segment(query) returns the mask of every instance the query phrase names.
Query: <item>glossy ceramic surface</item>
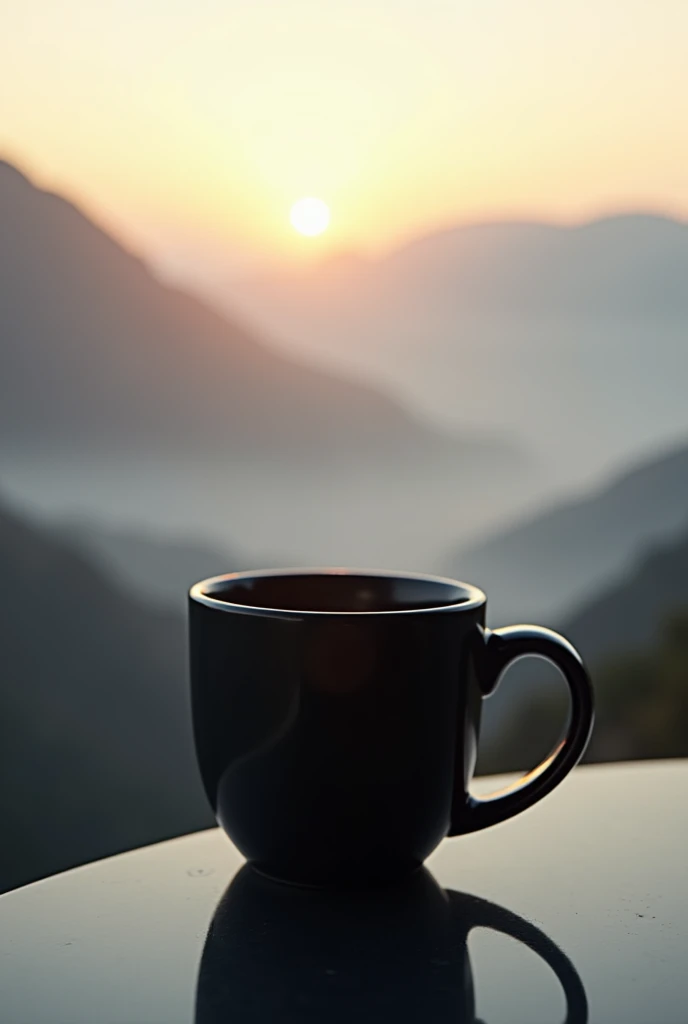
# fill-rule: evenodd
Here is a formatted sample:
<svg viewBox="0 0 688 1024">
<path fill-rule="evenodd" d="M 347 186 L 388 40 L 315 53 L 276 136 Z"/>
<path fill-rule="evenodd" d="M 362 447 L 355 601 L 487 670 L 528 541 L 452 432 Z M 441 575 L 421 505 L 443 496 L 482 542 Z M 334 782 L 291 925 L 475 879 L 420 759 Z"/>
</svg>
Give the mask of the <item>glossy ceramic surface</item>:
<svg viewBox="0 0 688 1024">
<path fill-rule="evenodd" d="M 427 863 L 431 878 L 418 878 L 419 890 L 403 887 L 373 894 L 371 905 L 329 894 L 266 884 L 246 887 L 239 853 L 218 829 L 105 860 L 0 897 L 0 987 L 3 1024 L 190 1024 L 336 1020 L 342 1007 L 352 1020 L 504 1024 L 551 1024 L 569 1019 L 594 1024 L 685 1024 L 688 1001 L 688 878 L 686 873 L 688 761 L 577 769 L 551 801 L 545 801 L 509 824 L 442 844 Z M 505 780 L 480 780 L 489 789 Z"/>
<path fill-rule="evenodd" d="M 485 630 L 485 597 L 476 587 L 437 577 L 338 570 L 295 570 L 230 575 L 199 583 L 190 593 L 190 638 L 193 718 L 199 763 L 207 794 L 219 821 L 242 853 L 269 876 L 314 885 L 369 882 L 407 874 L 418 868 L 446 835 L 464 835 L 518 814 L 551 791 L 576 764 L 584 750 L 592 724 L 592 689 L 581 660 L 569 643 L 549 630 L 528 626 Z M 482 699 L 491 694 L 510 661 L 528 654 L 542 655 L 561 667 L 571 694 L 571 716 L 567 735 L 554 754 L 522 784 L 492 800 L 477 800 L 467 793 L 476 759 Z"/>
</svg>

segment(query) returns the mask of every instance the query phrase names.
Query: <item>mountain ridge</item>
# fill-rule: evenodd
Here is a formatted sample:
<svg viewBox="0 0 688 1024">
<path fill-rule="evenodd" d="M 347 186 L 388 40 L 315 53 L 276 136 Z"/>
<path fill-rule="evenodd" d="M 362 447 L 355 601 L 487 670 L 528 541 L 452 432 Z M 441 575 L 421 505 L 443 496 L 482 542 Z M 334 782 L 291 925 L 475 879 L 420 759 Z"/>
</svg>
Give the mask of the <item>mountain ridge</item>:
<svg viewBox="0 0 688 1024">
<path fill-rule="evenodd" d="M 610 482 L 568 500 L 561 500 L 537 514 L 526 517 L 507 529 L 494 531 L 477 544 L 464 546 L 447 557 L 448 572 L 473 579 L 493 594 L 497 617 L 529 619 L 555 626 L 575 604 L 584 604 L 592 590 L 621 573 L 637 550 L 681 530 L 688 515 L 688 447 L 684 443 L 617 472 Z"/>
<path fill-rule="evenodd" d="M 505 244 L 518 252 L 521 264 L 529 257 L 543 262 L 530 262 L 526 275 L 516 273 L 519 284 L 552 268 L 548 264 L 557 253 L 557 246 L 583 245 L 592 240 L 595 247 L 585 253 L 596 255 L 594 266 L 599 268 L 606 261 L 608 252 L 599 253 L 601 244 L 616 244 L 618 236 L 623 236 L 623 245 L 651 242 L 655 245 L 675 240 L 688 247 L 688 222 L 663 213 L 651 211 L 630 211 L 599 216 L 575 224 L 533 219 L 484 220 L 447 226 L 412 237 L 379 255 L 370 255 L 354 251 L 335 253 L 308 267 L 292 268 L 286 266 L 280 270 L 242 279 L 242 287 L 251 287 L 251 282 L 278 285 L 281 279 L 290 287 L 309 284 L 313 279 L 322 284 L 329 277 L 342 276 L 348 283 L 365 284 L 374 289 L 376 278 L 401 269 L 411 281 L 425 281 L 431 275 L 422 272 L 421 260 L 426 260 L 442 271 L 441 280 L 447 275 L 460 284 L 462 274 L 468 274 L 469 282 L 476 268 L 493 272 L 506 269 L 500 265 Z M 484 294 L 491 299 L 490 312 L 494 312 L 495 291 L 493 282 L 491 287 L 477 292 L 470 290 L 467 297 L 474 300 Z M 471 257 L 470 265 L 446 266 L 446 260 Z M 537 244 L 546 246 L 542 253 L 537 252 Z M 490 262 L 485 266 L 479 262 L 487 256 Z"/>
<path fill-rule="evenodd" d="M 85 553 L 52 529 L 32 523 L 0 499 L 0 613 L 0 770 L 7 783 L 0 794 L 0 808 L 7 842 L 0 844 L 0 891 L 114 853 L 213 825 L 213 818 L 202 791 L 193 751 L 183 617 L 138 601 L 134 595 L 108 577 Z"/>
<path fill-rule="evenodd" d="M 220 315 L 188 292 L 163 284 L 140 258 L 123 247 L 68 200 L 37 188 L 6 160 L 0 164 L 0 202 L 4 230 L 0 248 L 0 343 L 13 385 L 0 388 L 0 424 L 16 445 L 51 445 L 106 447 L 109 439 L 176 450 L 228 446 L 248 456 L 314 453 L 331 458 L 364 458 L 374 452 L 479 458 L 517 456 L 514 444 L 475 435 L 465 439 L 426 425 L 372 385 L 350 382 L 273 351 L 239 320 Z"/>
<path fill-rule="evenodd" d="M 638 652 L 644 653 L 658 641 L 661 629 L 671 614 L 688 611 L 688 510 L 687 506 L 684 528 L 677 536 L 647 545 L 623 572 L 613 579 L 592 598 L 569 612 L 561 628 L 581 650 L 590 664 L 595 666 L 614 656 L 630 656 Z"/>
<path fill-rule="evenodd" d="M 241 312 L 289 349 L 305 351 L 311 358 L 379 384 L 439 424 L 468 424 L 522 439 L 528 449 L 559 473 L 558 485 L 585 484 L 653 447 L 659 448 L 688 433 L 688 411 L 682 382 L 688 378 L 688 354 L 684 326 L 688 318 L 688 222 L 655 212 L 616 214 L 573 226 L 521 221 L 481 223 L 432 232 L 358 264 L 326 265 L 312 272 L 244 281 L 234 297 Z"/>
<path fill-rule="evenodd" d="M 558 628 L 575 645 L 588 665 L 595 689 L 596 725 L 585 759 L 592 762 L 682 756 L 688 752 L 686 726 L 688 706 L 688 508 L 682 530 L 673 538 L 646 545 L 625 569 L 561 618 Z M 510 707 L 502 705 L 500 717 L 491 720 L 482 753 L 481 772 L 506 771 L 528 768 L 545 754 L 563 718 L 567 702 L 562 685 L 553 685 L 552 672 L 531 661 L 513 668 L 517 686 L 510 689 Z"/>
</svg>

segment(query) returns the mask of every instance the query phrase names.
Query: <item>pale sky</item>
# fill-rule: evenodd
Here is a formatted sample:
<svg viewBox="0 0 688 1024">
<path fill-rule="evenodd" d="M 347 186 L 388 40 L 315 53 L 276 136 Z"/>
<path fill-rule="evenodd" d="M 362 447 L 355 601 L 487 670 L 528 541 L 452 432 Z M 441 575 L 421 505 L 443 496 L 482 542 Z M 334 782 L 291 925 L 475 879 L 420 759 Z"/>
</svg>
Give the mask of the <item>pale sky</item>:
<svg viewBox="0 0 688 1024">
<path fill-rule="evenodd" d="M 219 270 L 245 261 L 281 259 L 341 249 L 383 250 L 409 237 L 454 222 L 517 216 L 574 221 L 606 211 L 642 207 L 688 216 L 688 0 L 335 0 L 25 0 L 4 5 L 0 38 L 0 154 L 17 163 L 43 185 L 65 192 L 117 233 L 162 262 Z M 331 228 L 318 239 L 301 239 L 289 224 L 290 204 L 304 194 L 322 198 L 331 208 Z"/>
</svg>

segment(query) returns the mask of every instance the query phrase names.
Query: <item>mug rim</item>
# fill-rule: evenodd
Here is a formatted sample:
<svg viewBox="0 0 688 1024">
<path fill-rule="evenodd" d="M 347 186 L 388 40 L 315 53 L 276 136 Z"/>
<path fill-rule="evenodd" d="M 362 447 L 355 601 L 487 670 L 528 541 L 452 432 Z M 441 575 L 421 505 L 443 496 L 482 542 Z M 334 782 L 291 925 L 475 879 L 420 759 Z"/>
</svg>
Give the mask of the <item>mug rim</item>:
<svg viewBox="0 0 688 1024">
<path fill-rule="evenodd" d="M 439 575 L 419 572 L 390 570 L 362 569 L 355 567 L 295 567 L 293 568 L 250 570 L 227 573 L 207 578 L 196 583 L 189 589 L 189 599 L 212 609 L 220 611 L 296 619 L 316 617 L 383 616 L 413 615 L 474 610 L 486 604 L 487 599 L 485 593 L 474 585 Z M 295 576 L 329 576 L 367 576 L 377 578 L 408 580 L 420 580 L 461 589 L 465 596 L 460 600 L 431 606 L 378 610 L 374 609 L 328 610 L 320 609 L 276 608 L 264 605 L 254 605 L 220 599 L 211 595 L 220 590 L 230 581 L 251 580 L 257 578 Z"/>
</svg>

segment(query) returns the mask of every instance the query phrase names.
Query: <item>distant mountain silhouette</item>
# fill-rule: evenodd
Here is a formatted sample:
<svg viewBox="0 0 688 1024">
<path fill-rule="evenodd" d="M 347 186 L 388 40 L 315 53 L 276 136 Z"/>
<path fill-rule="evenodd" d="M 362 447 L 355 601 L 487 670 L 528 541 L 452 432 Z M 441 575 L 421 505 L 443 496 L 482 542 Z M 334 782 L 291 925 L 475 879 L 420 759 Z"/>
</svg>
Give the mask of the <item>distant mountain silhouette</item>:
<svg viewBox="0 0 688 1024">
<path fill-rule="evenodd" d="M 552 461 L 560 482 L 590 481 L 594 475 L 688 434 L 688 412 L 683 383 L 688 377 L 688 348 L 684 338 L 688 315 L 688 223 L 644 213 L 606 217 L 577 227 L 518 222 L 474 224 L 441 230 L 412 241 L 375 260 L 349 255 L 301 272 L 282 272 L 240 283 L 229 298 L 262 329 L 323 361 L 385 386 L 428 415 L 485 428 L 512 431 L 534 451 Z"/>
<path fill-rule="evenodd" d="M 586 761 L 601 761 L 686 756 L 688 751 L 688 509 L 683 532 L 674 540 L 649 546 L 633 563 L 632 567 L 587 600 L 581 608 L 562 619 L 560 630 L 576 645 L 590 668 L 596 692 L 596 723 Z M 507 681 L 500 717 L 493 716 L 481 750 L 480 771 L 486 773 L 526 769 L 536 763 L 550 748 L 565 716 L 562 687 L 554 688 L 537 663 L 523 662 L 514 669 L 516 686 Z"/>
<path fill-rule="evenodd" d="M 685 518 L 686 528 L 676 540 L 651 545 L 634 561 L 632 567 L 565 619 L 562 627 L 592 666 L 603 664 L 606 659 L 646 651 L 658 642 L 662 628 L 672 614 L 688 610 L 688 507 Z"/>
<path fill-rule="evenodd" d="M 416 238 L 378 259 L 367 259 L 352 253 L 335 256 L 314 267 L 257 279 L 254 286 L 279 294 L 296 308 L 304 300 L 315 303 L 342 299 L 356 307 L 390 301 L 402 309 L 431 299 L 445 309 L 463 313 L 514 314 L 547 312 L 585 314 L 660 316 L 688 317 L 684 270 L 688 256 L 688 224 L 653 214 L 627 214 L 602 218 L 576 227 L 517 221 L 470 224 L 444 229 Z"/>
<path fill-rule="evenodd" d="M 87 553 L 91 560 L 102 567 L 108 575 L 138 597 L 161 607 L 171 607 L 186 616 L 189 587 L 201 579 L 227 572 L 264 567 L 260 560 L 187 538 L 171 537 L 162 538 L 151 533 L 97 526 L 91 522 L 71 523 L 60 529 L 60 534 Z"/>
<path fill-rule="evenodd" d="M 191 296 L 162 285 L 145 266 L 64 199 L 36 188 L 10 164 L 0 161 L 0 354 L 4 371 L 0 379 L 0 435 L 12 448 L 69 450 L 152 449 L 176 453 L 214 450 L 232 460 L 262 456 L 362 460 L 390 457 L 454 460 L 456 466 L 494 459 L 496 466 L 518 461 L 513 447 L 478 435 L 461 439 L 421 425 L 391 400 L 367 386 L 350 383 L 275 354 L 239 323 L 225 319 Z"/>
<path fill-rule="evenodd" d="M 458 549 L 447 558 L 446 572 L 485 587 L 490 598 L 490 618 L 493 624 L 532 620 L 555 627 L 564 620 L 574 605 L 584 606 L 592 601 L 597 590 L 626 570 L 639 551 L 680 531 L 688 518 L 688 447 L 683 447 L 638 465 L 597 491 L 558 505 L 507 530 L 495 532 L 479 544 Z"/>
<path fill-rule="evenodd" d="M 3 838 L 0 848 L 0 891 L 105 855 L 212 825 L 213 819 L 202 792 L 193 754 L 187 681 L 184 619 L 177 614 L 155 611 L 115 585 L 73 546 L 45 529 L 29 525 L 3 506 L 0 510 L 0 770 L 3 781 L 0 804 Z"/>
</svg>

